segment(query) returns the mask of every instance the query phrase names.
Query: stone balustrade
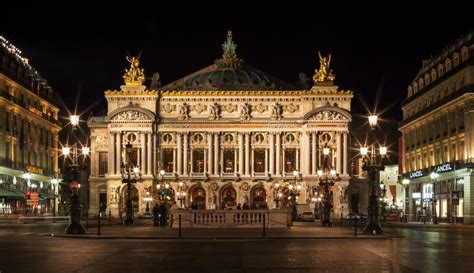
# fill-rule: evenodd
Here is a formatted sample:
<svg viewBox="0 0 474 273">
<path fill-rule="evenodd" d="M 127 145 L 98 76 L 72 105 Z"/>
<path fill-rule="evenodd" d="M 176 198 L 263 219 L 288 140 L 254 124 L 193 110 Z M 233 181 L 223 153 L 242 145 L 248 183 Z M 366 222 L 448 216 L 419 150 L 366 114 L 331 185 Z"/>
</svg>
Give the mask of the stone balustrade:
<svg viewBox="0 0 474 273">
<path fill-rule="evenodd" d="M 174 228 L 179 228 L 179 217 L 181 214 L 181 227 L 184 228 L 262 228 L 264 221 L 266 228 L 288 228 L 291 224 L 291 218 L 290 211 L 285 209 L 261 210 L 187 210 L 179 209 L 171 211 L 171 218 L 172 222 L 171 226 Z"/>
</svg>

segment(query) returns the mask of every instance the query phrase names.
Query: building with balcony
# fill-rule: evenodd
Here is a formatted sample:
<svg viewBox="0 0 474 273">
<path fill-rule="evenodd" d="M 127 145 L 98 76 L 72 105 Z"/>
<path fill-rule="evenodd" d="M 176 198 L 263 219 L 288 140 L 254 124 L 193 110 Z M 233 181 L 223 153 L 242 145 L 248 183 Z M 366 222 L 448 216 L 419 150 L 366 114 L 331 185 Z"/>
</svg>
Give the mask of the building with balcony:
<svg viewBox="0 0 474 273">
<path fill-rule="evenodd" d="M 437 55 L 424 61 L 420 70 L 413 81 L 408 87 L 408 97 L 402 102 L 403 118 L 399 128 L 402 133 L 402 143 L 403 159 L 400 163 L 403 171 L 402 178 L 409 179 L 409 208 L 408 212 L 413 218 L 418 220 L 420 215 L 430 217 L 435 216 L 444 221 L 463 221 L 470 224 L 474 223 L 474 178 L 471 165 L 474 155 L 474 33 L 472 32 L 460 38 Z"/>
<path fill-rule="evenodd" d="M 338 174 L 338 180 L 331 189 L 334 213 L 347 213 L 348 208 L 346 191 L 349 179 L 348 170 L 348 127 L 351 120 L 351 107 L 352 91 L 339 90 L 333 83 L 334 78 L 331 71 L 323 63 L 315 77 L 315 85 L 309 89 L 299 89 L 246 64 L 236 55 L 234 42 L 230 32 L 223 46 L 224 53 L 222 57 L 209 66 L 155 90 L 148 90 L 143 84 L 143 75 L 137 78 L 131 76 L 143 73 L 135 59 L 129 60 L 132 65 L 125 76 L 125 84 L 118 90 L 104 92 L 108 103 L 107 115 L 91 117 L 88 122 L 91 134 L 90 213 L 97 213 L 101 203 L 116 217 L 120 215 L 127 197 L 126 184 L 122 183 L 121 164 L 128 160 L 140 170 L 140 178 L 131 191 L 133 206 L 137 214 L 145 213 L 147 205 L 143 198 L 152 195 L 152 203 L 175 200 L 183 206 L 204 209 L 222 209 L 240 204 L 252 208 L 274 208 L 288 205 L 292 201 L 302 204 L 310 203 L 319 182 L 318 173 L 324 160 Z M 156 187 L 163 181 L 168 184 L 166 195 Z M 129 160 L 125 150 L 127 144 L 133 145 Z M 323 156 L 323 148 L 327 148 L 328 154 Z"/>
<path fill-rule="evenodd" d="M 27 59 L 21 56 L 22 52 L 0 35 L 0 209 L 0 213 L 11 214 L 22 214 L 36 211 L 41 212 L 51 212 L 53 205 L 53 196 L 50 185 L 52 177 L 57 174 L 58 166 L 58 153 L 57 148 L 59 127 L 58 118 L 59 109 L 54 102 L 52 89 L 33 67 L 29 63 Z"/>
</svg>

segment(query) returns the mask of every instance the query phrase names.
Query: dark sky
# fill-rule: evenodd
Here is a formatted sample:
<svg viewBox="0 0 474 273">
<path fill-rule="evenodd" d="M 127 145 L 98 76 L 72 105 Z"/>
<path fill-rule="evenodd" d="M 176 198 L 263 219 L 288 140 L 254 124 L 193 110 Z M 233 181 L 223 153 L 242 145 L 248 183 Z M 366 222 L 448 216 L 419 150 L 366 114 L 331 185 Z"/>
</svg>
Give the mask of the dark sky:
<svg viewBox="0 0 474 273">
<path fill-rule="evenodd" d="M 354 113 L 366 114 L 358 98 L 363 98 L 370 106 L 374 106 L 377 90 L 381 90 L 380 106 L 385 107 L 398 101 L 384 116 L 395 121 L 401 118 L 400 102 L 406 97 L 407 86 L 420 68 L 422 59 L 438 52 L 461 35 L 473 29 L 472 10 L 463 3 L 450 2 L 449 7 L 429 1 L 418 7 L 412 5 L 396 6 L 391 2 L 350 5 L 340 3 L 328 6 L 310 6 L 310 1 L 288 2 L 283 5 L 272 3 L 259 7 L 257 2 L 223 1 L 207 7 L 203 4 L 190 6 L 184 2 L 174 7 L 165 7 L 157 1 L 153 2 L 128 1 L 124 3 L 112 2 L 101 8 L 101 2 L 65 1 L 60 5 L 56 4 L 47 5 L 35 0 L 36 4 L 2 4 L 2 22 L 0 26 L 0 33 L 21 49 L 30 62 L 63 98 L 69 107 L 73 107 L 78 89 L 82 92 L 80 99 L 81 109 L 98 100 L 102 101 L 102 107 L 95 107 L 95 113 L 104 107 L 103 90 L 118 89 L 122 82 L 123 71 L 127 64 L 125 58 L 127 51 L 134 55 L 142 51 L 141 62 L 148 76 L 157 70 L 160 74 L 162 83 L 168 83 L 208 65 L 221 55 L 221 43 L 225 40 L 226 30 L 232 30 L 237 44 L 237 54 L 249 64 L 287 82 L 296 83 L 299 71 L 311 76 L 318 63 L 317 50 L 333 54 L 332 67 L 336 75 L 336 83 L 343 89 L 352 89 L 356 97 L 353 102 Z"/>
</svg>

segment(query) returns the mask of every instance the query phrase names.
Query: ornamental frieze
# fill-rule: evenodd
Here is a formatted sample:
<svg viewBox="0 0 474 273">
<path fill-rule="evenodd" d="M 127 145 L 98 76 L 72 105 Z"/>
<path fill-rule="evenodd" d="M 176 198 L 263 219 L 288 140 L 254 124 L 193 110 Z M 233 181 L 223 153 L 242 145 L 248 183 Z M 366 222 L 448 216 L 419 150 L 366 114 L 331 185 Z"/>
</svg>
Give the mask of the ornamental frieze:
<svg viewBox="0 0 474 273">
<path fill-rule="evenodd" d="M 257 105 L 252 107 L 252 109 L 256 110 L 257 112 L 262 113 L 268 110 L 268 106 L 261 103 Z"/>
<path fill-rule="evenodd" d="M 95 138 L 95 149 L 108 149 L 108 136 L 107 136 L 100 135 Z"/>
<path fill-rule="evenodd" d="M 312 116 L 309 120 L 324 121 L 347 121 L 348 119 L 348 118 L 341 114 L 337 112 L 333 111 L 321 111 Z"/>
<path fill-rule="evenodd" d="M 299 106 L 298 104 L 294 105 L 293 103 L 289 104 L 284 106 L 284 110 L 289 112 L 292 113 L 293 113 L 299 110 Z"/>
<path fill-rule="evenodd" d="M 193 106 L 192 105 L 192 110 L 196 111 L 197 113 L 201 113 L 206 110 L 207 110 L 207 106 L 205 105 L 201 105 L 203 104 L 199 103 L 197 104 Z"/>
<path fill-rule="evenodd" d="M 228 112 L 229 113 L 231 113 L 238 110 L 238 105 L 230 103 L 224 106 L 224 110 Z"/>
<path fill-rule="evenodd" d="M 166 113 L 171 113 L 172 111 L 176 111 L 176 105 L 173 105 L 169 103 L 160 105 L 160 110 L 163 111 L 168 112 Z"/>
<path fill-rule="evenodd" d="M 111 119 L 114 121 L 137 121 L 150 120 L 150 118 L 146 115 L 145 114 L 138 111 L 134 111 L 130 110 L 132 111 L 127 111 L 121 112 L 116 115 Z"/>
</svg>

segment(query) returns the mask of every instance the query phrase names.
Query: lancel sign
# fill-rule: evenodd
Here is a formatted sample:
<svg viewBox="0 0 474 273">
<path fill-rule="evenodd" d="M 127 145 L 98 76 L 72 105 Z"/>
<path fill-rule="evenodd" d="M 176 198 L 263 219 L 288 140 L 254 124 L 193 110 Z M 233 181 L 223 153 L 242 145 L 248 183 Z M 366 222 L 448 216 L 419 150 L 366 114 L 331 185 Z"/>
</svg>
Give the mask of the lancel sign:
<svg viewBox="0 0 474 273">
<path fill-rule="evenodd" d="M 437 173 L 441 173 L 451 171 L 453 170 L 453 165 L 451 163 L 447 163 L 445 164 L 439 165 L 435 167 L 433 171 Z"/>
<path fill-rule="evenodd" d="M 411 172 L 409 173 L 409 177 L 410 179 L 417 178 L 424 176 L 424 174 L 422 170 L 418 170 L 418 171 Z"/>
</svg>

